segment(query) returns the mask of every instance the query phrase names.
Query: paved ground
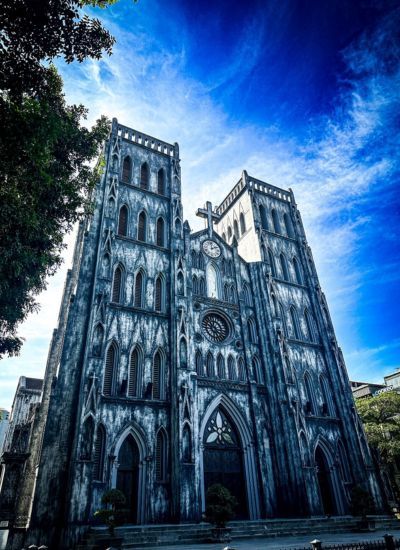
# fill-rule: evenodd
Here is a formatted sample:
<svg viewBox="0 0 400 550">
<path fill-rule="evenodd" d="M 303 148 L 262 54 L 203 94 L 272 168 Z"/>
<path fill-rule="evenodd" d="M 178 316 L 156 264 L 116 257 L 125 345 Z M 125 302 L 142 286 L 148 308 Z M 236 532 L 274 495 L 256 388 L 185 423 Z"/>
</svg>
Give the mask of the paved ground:
<svg viewBox="0 0 400 550">
<path fill-rule="evenodd" d="M 215 550 L 222 550 L 227 547 L 233 550 L 282 550 L 298 548 L 311 548 L 310 541 L 316 538 L 326 544 L 339 544 L 349 542 L 357 542 L 375 540 L 379 540 L 383 541 L 383 536 L 387 531 L 377 531 L 372 532 L 360 533 L 324 533 L 320 534 L 316 533 L 312 538 L 308 535 L 294 536 L 290 537 L 260 538 L 237 541 L 233 541 L 228 544 L 207 544 L 185 545 L 174 545 L 161 547 L 147 548 L 145 550 L 198 550 L 202 549 Z M 396 539 L 400 539 L 400 530 L 392 530 L 391 533 Z"/>
</svg>

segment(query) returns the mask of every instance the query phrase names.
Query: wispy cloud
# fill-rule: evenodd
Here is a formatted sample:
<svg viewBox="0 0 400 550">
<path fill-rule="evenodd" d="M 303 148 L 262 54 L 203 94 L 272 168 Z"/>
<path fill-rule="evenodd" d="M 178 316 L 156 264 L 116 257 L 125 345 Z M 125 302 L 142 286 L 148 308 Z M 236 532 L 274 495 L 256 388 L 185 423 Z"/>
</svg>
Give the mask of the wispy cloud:
<svg viewBox="0 0 400 550">
<path fill-rule="evenodd" d="M 243 124 L 231 113 L 225 112 L 223 104 L 213 101 L 210 91 L 238 78 L 247 78 L 257 65 L 258 55 L 265 39 L 264 28 L 254 27 L 247 45 L 242 38 L 227 70 L 214 76 L 212 82 L 199 82 L 192 77 L 184 43 L 173 36 L 164 40 L 136 29 L 131 32 L 123 29 L 117 17 L 106 22 L 118 40 L 113 56 L 99 61 L 87 61 L 81 65 L 61 66 L 68 102 L 82 102 L 90 108 L 89 124 L 102 113 L 117 118 L 123 123 L 171 142 L 179 140 L 182 160 L 184 211 L 194 229 L 202 226 L 194 214 L 195 209 L 211 197 L 215 203 L 221 201 L 245 168 L 251 174 L 278 186 L 293 188 L 306 228 L 307 233 L 340 335 L 347 339 L 347 350 L 358 340 L 356 321 L 353 314 L 362 280 L 362 270 L 354 261 L 362 232 L 369 220 L 362 212 L 352 209 L 356 202 L 375 195 L 398 174 L 399 133 L 395 127 L 398 123 L 400 78 L 398 47 L 392 40 L 392 31 L 400 21 L 398 9 L 343 52 L 347 72 L 331 116 L 311 121 L 307 139 L 299 141 L 292 136 L 282 135 L 279 128 L 262 124 Z M 32 360 L 33 341 L 47 333 L 49 341 L 56 320 L 64 272 L 51 281 L 48 291 L 41 296 L 42 311 L 28 320 L 21 330 L 29 339 L 20 358 L 5 360 L 4 381 L 22 374 L 38 374 L 38 361 L 44 369 L 47 344 L 35 351 L 35 364 Z M 5 383 L 0 390 L 0 405 L 12 401 Z M 176 32 L 176 25 L 171 23 L 172 32 Z M 353 330 L 354 338 L 347 334 Z"/>
</svg>

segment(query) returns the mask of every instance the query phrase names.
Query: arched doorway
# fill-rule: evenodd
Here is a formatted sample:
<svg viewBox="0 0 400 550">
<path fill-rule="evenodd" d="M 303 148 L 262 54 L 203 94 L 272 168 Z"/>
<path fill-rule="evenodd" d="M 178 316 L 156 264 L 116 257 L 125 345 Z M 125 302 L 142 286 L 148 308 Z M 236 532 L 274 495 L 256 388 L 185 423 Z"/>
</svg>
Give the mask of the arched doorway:
<svg viewBox="0 0 400 550">
<path fill-rule="evenodd" d="M 315 452 L 315 462 L 317 469 L 317 475 L 321 505 L 323 509 L 323 513 L 327 515 L 332 515 L 336 513 L 335 499 L 332 484 L 332 478 L 327 456 L 321 447 L 318 445 Z"/>
<path fill-rule="evenodd" d="M 138 446 L 133 436 L 130 433 L 125 439 L 119 450 L 118 457 L 118 465 L 116 487 L 126 496 L 126 502 L 122 507 L 127 510 L 127 518 L 129 522 L 136 523 L 138 515 L 138 491 L 140 455 Z"/>
<path fill-rule="evenodd" d="M 209 418 L 204 430 L 203 441 L 204 448 L 203 457 L 204 493 L 206 494 L 209 487 L 215 484 L 221 484 L 226 487 L 237 500 L 238 504 L 236 511 L 236 519 L 248 519 L 248 512 L 245 476 L 243 460 L 243 451 L 238 433 L 234 425 L 228 415 L 219 407 L 218 407 Z"/>
</svg>

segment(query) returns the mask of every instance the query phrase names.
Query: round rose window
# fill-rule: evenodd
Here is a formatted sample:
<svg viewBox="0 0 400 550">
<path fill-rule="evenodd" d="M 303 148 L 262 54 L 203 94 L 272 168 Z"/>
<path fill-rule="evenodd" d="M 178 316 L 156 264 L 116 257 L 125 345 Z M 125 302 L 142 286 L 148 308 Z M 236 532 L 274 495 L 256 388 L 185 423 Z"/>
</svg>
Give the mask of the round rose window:
<svg viewBox="0 0 400 550">
<path fill-rule="evenodd" d="M 204 332 L 208 339 L 212 341 L 217 343 L 221 343 L 225 341 L 229 336 L 230 332 L 228 323 L 226 319 L 221 315 L 217 313 L 214 312 L 206 314 L 203 318 L 202 323 L 202 327 Z"/>
</svg>

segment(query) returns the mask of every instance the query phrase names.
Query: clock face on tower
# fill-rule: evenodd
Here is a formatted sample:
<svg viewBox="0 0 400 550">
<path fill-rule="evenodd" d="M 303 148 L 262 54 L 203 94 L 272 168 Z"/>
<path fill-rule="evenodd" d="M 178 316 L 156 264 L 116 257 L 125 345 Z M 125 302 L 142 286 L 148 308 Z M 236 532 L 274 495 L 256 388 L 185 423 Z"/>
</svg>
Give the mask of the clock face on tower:
<svg viewBox="0 0 400 550">
<path fill-rule="evenodd" d="M 216 258 L 220 256 L 221 252 L 220 246 L 215 242 L 211 240 L 207 240 L 203 242 L 202 246 L 204 251 L 209 257 Z"/>
</svg>

